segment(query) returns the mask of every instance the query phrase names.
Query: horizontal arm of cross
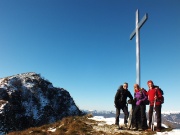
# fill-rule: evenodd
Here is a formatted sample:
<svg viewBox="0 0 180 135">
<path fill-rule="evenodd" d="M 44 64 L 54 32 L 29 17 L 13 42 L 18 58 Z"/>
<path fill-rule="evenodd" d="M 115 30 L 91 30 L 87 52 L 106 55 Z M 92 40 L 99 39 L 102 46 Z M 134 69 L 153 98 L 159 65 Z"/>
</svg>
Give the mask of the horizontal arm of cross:
<svg viewBox="0 0 180 135">
<path fill-rule="evenodd" d="M 145 14 L 141 21 L 138 23 L 138 29 L 140 29 L 144 23 L 145 23 L 148 18 L 148 16 L 149 15 Z M 132 39 L 135 35 L 136 33 L 136 29 L 131 33 L 130 38 L 131 41 Z"/>
</svg>

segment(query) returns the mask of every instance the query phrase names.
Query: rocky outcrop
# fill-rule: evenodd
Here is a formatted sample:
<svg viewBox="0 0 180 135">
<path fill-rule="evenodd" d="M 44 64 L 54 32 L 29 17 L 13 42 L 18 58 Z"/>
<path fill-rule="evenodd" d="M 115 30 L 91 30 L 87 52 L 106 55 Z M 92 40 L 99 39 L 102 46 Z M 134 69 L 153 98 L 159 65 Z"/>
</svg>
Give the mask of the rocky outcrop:
<svg viewBox="0 0 180 135">
<path fill-rule="evenodd" d="M 28 72 L 30 73 L 25 73 L 12 76 L 0 79 L 0 121 L 1 119 L 0 126 L 0 131 L 5 133 L 10 131 L 21 130 L 31 127 L 42 126 L 40 125 L 51 123 L 60 120 L 64 117 L 69 116 L 81 115 L 83 113 L 79 109 L 74 102 L 73 98 L 70 96 L 69 92 L 62 88 L 53 87 L 52 83 L 47 80 L 43 79 L 40 75 L 33 72 Z"/>
</svg>

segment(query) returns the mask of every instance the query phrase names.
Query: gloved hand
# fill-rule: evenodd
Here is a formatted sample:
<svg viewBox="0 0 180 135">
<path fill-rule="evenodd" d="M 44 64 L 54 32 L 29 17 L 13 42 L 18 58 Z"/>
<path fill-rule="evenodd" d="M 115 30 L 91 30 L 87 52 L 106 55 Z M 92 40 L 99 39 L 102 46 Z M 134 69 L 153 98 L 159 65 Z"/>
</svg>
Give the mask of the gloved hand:
<svg viewBox="0 0 180 135">
<path fill-rule="evenodd" d="M 129 99 L 128 102 L 128 104 L 132 104 L 133 102 L 133 100 Z"/>
<path fill-rule="evenodd" d="M 140 105 L 141 104 L 141 100 L 138 100 L 136 103 L 136 105 Z"/>
</svg>

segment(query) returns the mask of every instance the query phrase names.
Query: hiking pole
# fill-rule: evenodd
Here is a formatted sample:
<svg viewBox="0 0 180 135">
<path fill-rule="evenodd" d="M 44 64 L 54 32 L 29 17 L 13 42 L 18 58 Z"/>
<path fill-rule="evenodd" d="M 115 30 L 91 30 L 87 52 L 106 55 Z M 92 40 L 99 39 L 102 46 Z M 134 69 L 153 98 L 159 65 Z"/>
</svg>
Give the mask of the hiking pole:
<svg viewBox="0 0 180 135">
<path fill-rule="evenodd" d="M 129 114 L 128 125 L 128 129 L 130 129 L 132 125 L 132 117 L 133 109 L 131 105 L 131 109 Z"/>
<path fill-rule="evenodd" d="M 154 131 L 154 127 L 155 117 L 155 111 L 156 99 L 154 101 L 153 111 L 152 122 L 151 128 L 153 132 Z"/>
</svg>

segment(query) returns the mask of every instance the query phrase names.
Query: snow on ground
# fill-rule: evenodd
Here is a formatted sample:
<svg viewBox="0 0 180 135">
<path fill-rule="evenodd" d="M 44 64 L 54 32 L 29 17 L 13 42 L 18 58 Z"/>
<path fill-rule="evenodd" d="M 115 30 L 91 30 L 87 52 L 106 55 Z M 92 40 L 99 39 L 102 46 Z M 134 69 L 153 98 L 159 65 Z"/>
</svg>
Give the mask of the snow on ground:
<svg viewBox="0 0 180 135">
<path fill-rule="evenodd" d="M 95 116 L 92 118 L 88 118 L 90 119 L 98 121 L 105 121 L 107 123 L 105 124 L 111 125 L 115 123 L 115 118 L 114 117 L 108 118 L 104 118 L 104 116 Z M 123 120 L 120 120 L 120 124 L 123 124 Z"/>
<path fill-rule="evenodd" d="M 172 131 L 166 132 L 168 131 L 164 132 L 158 132 L 154 135 L 180 135 L 180 129 L 173 129 Z"/>
<path fill-rule="evenodd" d="M 91 118 L 90 119 L 98 121 L 103 121 L 107 123 L 105 124 L 111 125 L 115 123 L 115 118 L 113 117 L 109 118 L 105 118 L 102 116 L 95 116 Z M 164 132 L 158 132 L 154 135 L 180 135 L 180 129 L 173 129 L 172 131 L 166 132 L 168 131 Z M 123 125 L 124 120 L 121 118 L 120 119 L 120 125 Z M 164 124 L 161 125 L 166 128 L 168 127 Z M 155 124 L 156 126 L 156 123 Z"/>
</svg>

